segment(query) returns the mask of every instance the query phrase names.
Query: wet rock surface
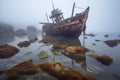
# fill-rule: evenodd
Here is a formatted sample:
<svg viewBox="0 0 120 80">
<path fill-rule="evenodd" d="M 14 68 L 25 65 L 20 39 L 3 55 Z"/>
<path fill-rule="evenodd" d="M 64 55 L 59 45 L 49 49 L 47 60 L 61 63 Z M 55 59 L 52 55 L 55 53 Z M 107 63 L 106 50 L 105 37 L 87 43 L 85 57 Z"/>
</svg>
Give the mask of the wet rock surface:
<svg viewBox="0 0 120 80">
<path fill-rule="evenodd" d="M 51 75 L 56 77 L 60 80 L 97 80 L 95 78 L 82 72 L 76 71 L 70 68 L 68 68 L 62 65 L 61 63 L 51 61 L 40 65 L 40 67 L 42 70 L 43 71 L 44 71 L 50 74 Z"/>
<path fill-rule="evenodd" d="M 38 73 L 39 69 L 39 66 L 37 64 L 33 64 L 32 61 L 32 60 L 29 60 L 22 62 L 17 65 L 14 66 L 6 71 L 7 77 L 4 79 L 2 80 L 16 80 L 23 75 L 30 75 Z"/>
<path fill-rule="evenodd" d="M 19 50 L 19 49 L 13 46 L 6 44 L 2 45 L 0 45 L 0 58 L 2 58 L 2 59 L 11 57 L 20 51 Z"/>
<path fill-rule="evenodd" d="M 72 59 L 73 61 L 74 59 L 76 63 L 81 63 L 81 62 L 86 60 L 86 56 L 83 54 L 76 54 L 68 53 L 62 50 L 61 53 L 66 56 Z"/>
<path fill-rule="evenodd" d="M 41 51 L 38 55 L 39 58 L 41 59 L 49 57 L 49 56 L 46 51 Z"/>
<path fill-rule="evenodd" d="M 22 41 L 24 42 L 19 42 L 17 45 L 22 48 L 23 47 L 27 47 L 31 44 L 30 41 Z"/>
<path fill-rule="evenodd" d="M 97 35 L 92 33 L 91 33 L 89 34 L 85 34 L 85 36 L 89 36 L 94 37 Z"/>
<path fill-rule="evenodd" d="M 33 43 L 37 41 L 38 40 L 37 36 L 36 38 L 32 39 L 29 40 L 30 43 Z"/>
<path fill-rule="evenodd" d="M 18 37 L 23 37 L 27 35 L 27 34 L 26 30 L 22 29 L 19 29 L 15 31 L 14 34 Z"/>
<path fill-rule="evenodd" d="M 89 56 L 96 59 L 98 61 L 105 65 L 110 65 L 113 61 L 114 60 L 110 57 L 106 55 L 102 55 L 94 54 L 90 54 L 87 56 Z"/>
<path fill-rule="evenodd" d="M 67 47 L 66 50 L 67 52 L 72 53 L 76 53 L 87 52 L 90 50 L 86 48 L 81 46 L 69 46 L 71 47 Z"/>
<path fill-rule="evenodd" d="M 120 45 L 120 40 L 116 39 L 117 40 L 111 40 L 103 41 L 110 47 L 114 47 L 118 45 L 119 43 Z"/>
</svg>

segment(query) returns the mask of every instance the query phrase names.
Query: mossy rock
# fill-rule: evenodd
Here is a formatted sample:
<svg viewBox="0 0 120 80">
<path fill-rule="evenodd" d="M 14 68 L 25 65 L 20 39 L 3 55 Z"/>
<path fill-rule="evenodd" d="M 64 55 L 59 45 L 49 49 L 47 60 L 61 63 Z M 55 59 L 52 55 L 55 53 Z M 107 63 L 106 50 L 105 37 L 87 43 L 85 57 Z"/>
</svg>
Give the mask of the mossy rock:
<svg viewBox="0 0 120 80">
<path fill-rule="evenodd" d="M 80 46 L 70 46 L 66 48 L 66 51 L 70 53 L 74 53 L 85 52 L 90 51 L 90 50 L 84 47 Z"/>
<path fill-rule="evenodd" d="M 42 59 L 50 57 L 49 56 L 46 51 L 41 51 L 38 55 L 39 58 Z"/>
</svg>

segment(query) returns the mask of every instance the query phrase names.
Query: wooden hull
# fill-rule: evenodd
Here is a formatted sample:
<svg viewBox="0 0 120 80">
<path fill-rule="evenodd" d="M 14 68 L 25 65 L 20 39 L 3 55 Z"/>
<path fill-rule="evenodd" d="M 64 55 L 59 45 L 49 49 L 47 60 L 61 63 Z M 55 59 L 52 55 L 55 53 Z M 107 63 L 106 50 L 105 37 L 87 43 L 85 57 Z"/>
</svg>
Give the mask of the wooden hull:
<svg viewBox="0 0 120 80">
<path fill-rule="evenodd" d="M 87 8 L 84 12 L 77 14 L 74 16 L 61 21 L 56 23 L 48 23 L 44 24 L 42 28 L 43 29 L 43 33 L 44 31 L 46 35 L 60 35 L 68 37 L 79 37 L 81 35 L 82 31 L 84 31 L 86 28 L 86 21 L 88 16 L 89 8 Z"/>
</svg>

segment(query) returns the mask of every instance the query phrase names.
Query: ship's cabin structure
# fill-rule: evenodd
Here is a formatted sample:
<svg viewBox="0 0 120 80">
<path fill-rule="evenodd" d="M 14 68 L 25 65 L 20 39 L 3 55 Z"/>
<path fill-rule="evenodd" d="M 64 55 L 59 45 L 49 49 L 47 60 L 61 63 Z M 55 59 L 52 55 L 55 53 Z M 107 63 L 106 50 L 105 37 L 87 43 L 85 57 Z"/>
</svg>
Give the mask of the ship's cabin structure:
<svg viewBox="0 0 120 80">
<path fill-rule="evenodd" d="M 55 23 L 56 23 L 64 19 L 63 14 L 63 13 L 60 9 L 56 8 L 58 9 L 53 9 L 51 12 L 50 20 L 51 18 L 54 24 Z"/>
</svg>

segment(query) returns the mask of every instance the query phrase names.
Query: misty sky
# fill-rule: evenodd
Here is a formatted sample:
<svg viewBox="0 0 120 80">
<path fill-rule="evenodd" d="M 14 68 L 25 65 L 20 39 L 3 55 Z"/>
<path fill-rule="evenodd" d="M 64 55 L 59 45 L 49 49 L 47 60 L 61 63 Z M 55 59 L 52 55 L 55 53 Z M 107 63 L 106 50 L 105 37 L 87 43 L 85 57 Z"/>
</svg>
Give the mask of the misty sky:
<svg viewBox="0 0 120 80">
<path fill-rule="evenodd" d="M 98 32 L 120 32 L 120 28 L 119 30 L 120 24 L 120 0 L 53 0 L 54 4 L 55 4 L 55 8 L 60 8 L 64 14 L 64 18 L 70 17 L 71 15 L 73 2 L 77 3 L 76 4 L 76 6 L 84 8 L 84 9 L 81 9 L 75 8 L 75 13 L 78 13 L 84 11 L 84 10 L 87 6 L 90 6 L 90 10 L 89 15 L 87 22 L 87 31 Z M 0 22 L 3 22 L 11 24 L 18 29 L 19 28 L 25 28 L 27 26 L 32 25 L 38 28 L 41 28 L 42 25 L 38 24 L 40 22 L 47 22 L 45 14 L 46 12 L 49 16 L 52 9 L 52 0 L 0 0 Z"/>
</svg>

